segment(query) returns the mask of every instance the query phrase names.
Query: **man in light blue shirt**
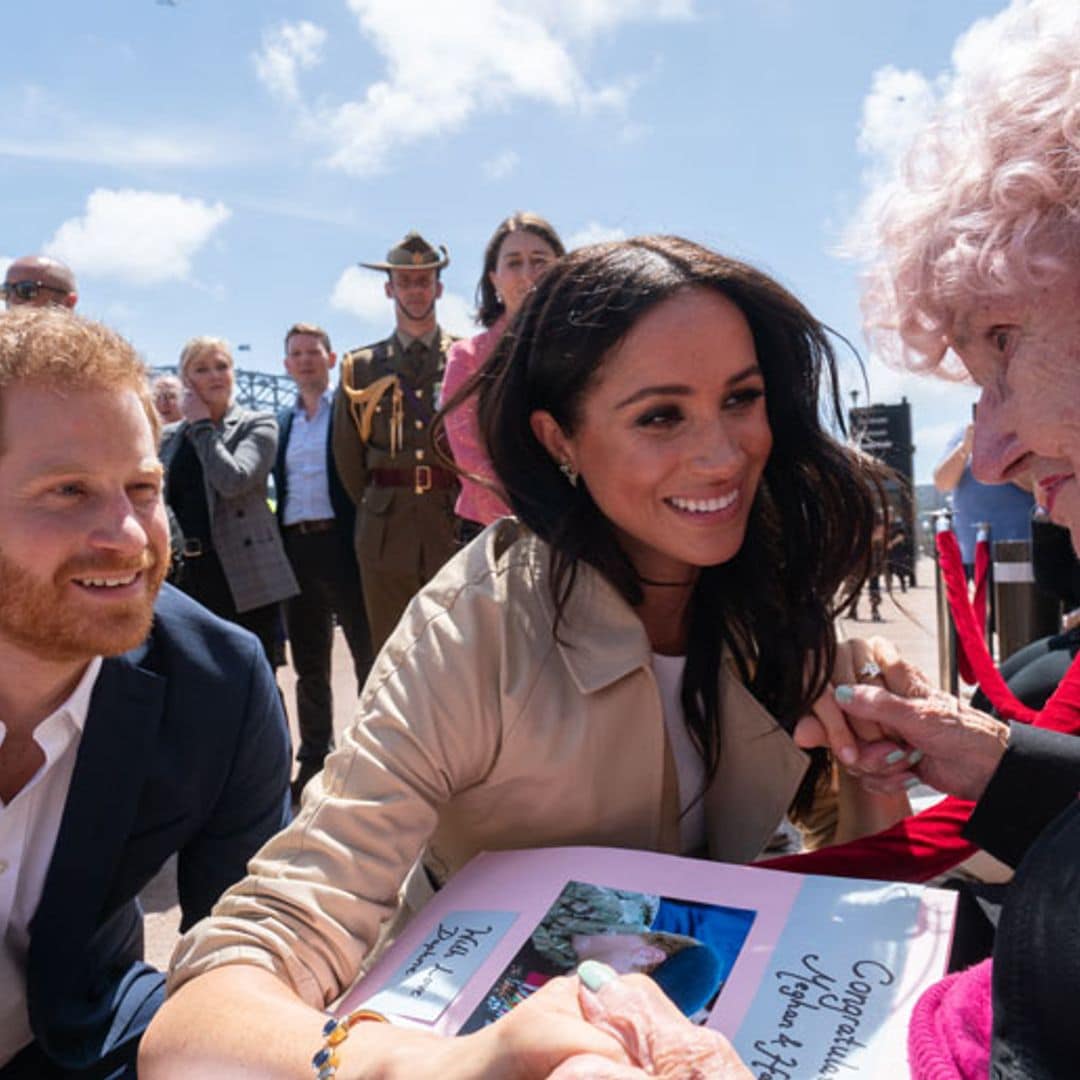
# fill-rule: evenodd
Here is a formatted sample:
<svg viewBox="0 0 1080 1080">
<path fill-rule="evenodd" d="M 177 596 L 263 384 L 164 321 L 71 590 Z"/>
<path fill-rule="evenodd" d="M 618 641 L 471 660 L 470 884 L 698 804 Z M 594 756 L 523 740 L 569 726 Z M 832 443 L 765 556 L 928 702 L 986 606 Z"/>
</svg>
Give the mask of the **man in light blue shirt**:
<svg viewBox="0 0 1080 1080">
<path fill-rule="evenodd" d="M 332 453 L 332 393 L 329 388 L 329 372 L 337 360 L 325 331 L 314 324 L 299 323 L 290 328 L 285 338 L 285 368 L 299 388 L 296 404 L 278 414 L 280 433 L 274 476 L 278 501 L 277 512 L 286 549 L 301 591 L 284 605 L 293 667 L 297 676 L 297 715 L 301 741 L 297 755 L 299 770 L 292 787 L 295 800 L 305 785 L 319 770 L 333 743 L 333 707 L 331 677 L 334 619 L 342 628 L 354 662 L 358 686 L 362 688 L 373 659 L 359 573 L 352 544 L 355 510 L 337 475 Z"/>
</svg>

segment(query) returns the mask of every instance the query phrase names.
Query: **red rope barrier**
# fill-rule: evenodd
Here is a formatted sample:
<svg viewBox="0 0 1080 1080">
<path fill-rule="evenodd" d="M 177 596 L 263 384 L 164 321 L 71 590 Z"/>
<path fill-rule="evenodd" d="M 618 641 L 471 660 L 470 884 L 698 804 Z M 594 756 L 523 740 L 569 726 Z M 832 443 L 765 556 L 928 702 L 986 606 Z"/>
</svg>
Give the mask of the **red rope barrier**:
<svg viewBox="0 0 1080 1080">
<path fill-rule="evenodd" d="M 962 560 L 956 543 L 947 544 L 942 542 L 943 533 L 938 533 L 936 539 L 940 567 L 944 576 L 946 572 L 959 573 L 964 584 L 955 589 L 955 595 L 949 594 L 951 614 L 955 611 L 954 603 L 970 604 L 979 641 L 985 644 L 986 615 L 990 560 L 989 541 L 984 531 L 980 531 L 976 543 L 974 573 L 974 598 L 969 600 Z M 959 634 L 956 649 L 957 668 L 961 679 L 968 684 L 975 684 L 977 680 L 969 652 Z M 955 541 L 955 534 L 949 531 L 948 535 Z"/>
<path fill-rule="evenodd" d="M 957 538 L 952 531 L 938 532 L 936 539 L 940 568 L 958 640 L 958 652 L 962 648 L 971 669 L 972 678 L 964 680 L 979 685 L 1001 717 L 1033 723 L 1037 713 L 1021 703 L 1012 695 L 990 656 L 969 597 Z"/>
</svg>

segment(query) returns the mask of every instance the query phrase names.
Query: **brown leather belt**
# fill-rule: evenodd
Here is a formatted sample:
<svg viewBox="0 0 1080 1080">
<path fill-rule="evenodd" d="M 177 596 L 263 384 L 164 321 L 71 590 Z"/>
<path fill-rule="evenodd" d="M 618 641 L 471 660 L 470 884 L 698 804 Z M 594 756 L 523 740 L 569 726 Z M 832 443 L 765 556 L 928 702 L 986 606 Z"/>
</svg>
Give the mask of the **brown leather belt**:
<svg viewBox="0 0 1080 1080">
<path fill-rule="evenodd" d="M 284 532 L 294 532 L 302 535 L 327 532 L 335 529 L 336 521 L 333 517 L 325 519 L 316 519 L 303 521 L 284 526 Z"/>
<path fill-rule="evenodd" d="M 411 488 L 417 495 L 432 490 L 447 490 L 456 486 L 457 480 L 455 473 L 438 466 L 418 465 L 411 468 L 372 468 L 367 475 L 369 484 L 376 487 Z"/>
</svg>

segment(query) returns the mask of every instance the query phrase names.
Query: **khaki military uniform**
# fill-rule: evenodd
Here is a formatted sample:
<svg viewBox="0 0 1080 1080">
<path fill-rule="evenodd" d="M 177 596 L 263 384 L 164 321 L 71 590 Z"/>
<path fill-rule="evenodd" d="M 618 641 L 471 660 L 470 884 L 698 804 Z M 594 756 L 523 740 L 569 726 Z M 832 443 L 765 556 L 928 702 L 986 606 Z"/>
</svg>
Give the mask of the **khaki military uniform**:
<svg viewBox="0 0 1080 1080">
<path fill-rule="evenodd" d="M 347 353 L 343 360 L 341 381 L 334 400 L 333 451 L 340 478 L 357 507 L 355 543 L 373 645 L 377 651 L 394 628 L 410 599 L 439 569 L 456 548 L 454 506 L 459 487 L 454 474 L 441 464 L 432 447 L 429 430 L 445 366 L 446 351 L 455 339 L 437 327 L 431 346 L 417 338 L 406 348 L 396 333 L 386 340 Z"/>
</svg>

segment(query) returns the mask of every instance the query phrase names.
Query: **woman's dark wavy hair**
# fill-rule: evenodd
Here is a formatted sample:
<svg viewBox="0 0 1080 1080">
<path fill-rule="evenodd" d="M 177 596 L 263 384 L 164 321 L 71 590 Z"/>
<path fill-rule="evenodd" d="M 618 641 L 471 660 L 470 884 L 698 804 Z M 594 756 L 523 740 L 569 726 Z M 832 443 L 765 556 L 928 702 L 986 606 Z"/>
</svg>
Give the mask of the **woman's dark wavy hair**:
<svg viewBox="0 0 1080 1080">
<path fill-rule="evenodd" d="M 714 776 L 720 756 L 718 672 L 723 650 L 728 648 L 748 688 L 789 733 L 826 687 L 837 650 L 833 619 L 868 573 L 875 508 L 882 496 L 877 465 L 828 434 L 818 407 L 822 387 L 832 420 L 844 430 L 836 366 L 826 329 L 782 286 L 754 268 L 677 237 L 653 236 L 585 247 L 562 258 L 541 279 L 472 386 L 479 389 L 479 424 L 506 498 L 521 521 L 550 545 L 556 632 L 581 562 L 598 569 L 633 607 L 643 602 L 642 582 L 583 480 L 573 488 L 534 434 L 528 419 L 535 410 L 547 410 L 570 436 L 580 423 L 585 396 L 614 348 L 646 313 L 676 293 L 692 288 L 713 289 L 735 303 L 749 324 L 764 380 L 773 445 L 750 515 L 745 541 L 733 560 L 702 569 L 691 598 L 687 657 L 681 695 L 687 724 L 704 757 L 708 779 Z M 817 752 L 795 806 L 806 806 L 828 758 Z"/>
<path fill-rule="evenodd" d="M 485 248 L 482 272 L 476 289 L 477 321 L 486 328 L 490 328 L 506 312 L 505 304 L 499 297 L 489 275 L 495 270 L 502 243 L 510 233 L 517 231 L 529 232 L 541 238 L 550 246 L 557 257 L 565 254 L 565 248 L 554 226 L 540 215 L 526 211 L 518 211 L 503 220 L 496 229 Z"/>
</svg>

